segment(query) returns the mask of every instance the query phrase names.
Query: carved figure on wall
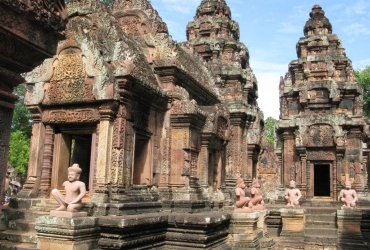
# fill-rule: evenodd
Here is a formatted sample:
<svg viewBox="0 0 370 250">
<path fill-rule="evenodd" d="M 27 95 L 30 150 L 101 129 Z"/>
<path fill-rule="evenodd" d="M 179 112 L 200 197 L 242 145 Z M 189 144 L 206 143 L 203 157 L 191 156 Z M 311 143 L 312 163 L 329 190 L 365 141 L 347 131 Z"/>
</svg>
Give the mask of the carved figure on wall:
<svg viewBox="0 0 370 250">
<path fill-rule="evenodd" d="M 340 200 L 342 203 L 343 204 L 341 208 L 342 210 L 347 209 L 352 209 L 356 207 L 356 202 L 358 202 L 358 198 L 357 193 L 353 188 L 352 190 L 352 185 L 351 181 L 346 181 L 345 184 L 345 189 L 342 189 L 339 195 L 338 200 Z"/>
<path fill-rule="evenodd" d="M 242 212 L 246 213 L 253 212 L 253 209 L 249 208 L 248 205 L 248 204 L 251 199 L 250 198 L 245 196 L 245 192 L 244 191 L 245 185 L 244 180 L 240 177 L 237 179 L 235 192 L 236 196 L 236 204 L 235 202 L 236 207 L 234 211 L 235 212 Z"/>
<path fill-rule="evenodd" d="M 82 204 L 81 200 L 86 194 L 86 190 L 85 183 L 78 180 L 82 171 L 78 164 L 74 164 L 68 168 L 68 180 L 63 183 L 64 188 L 65 186 L 66 197 L 63 196 L 58 189 L 53 189 L 51 193 L 56 200 L 61 206 L 55 210 L 58 211 L 78 212 L 82 209 Z"/>
<path fill-rule="evenodd" d="M 296 182 L 293 180 L 292 179 L 289 183 L 289 189 L 286 189 L 284 197 L 287 202 L 286 208 L 287 207 L 300 207 L 299 201 L 302 196 L 302 195 L 299 189 L 297 188 L 296 187 Z"/>
<path fill-rule="evenodd" d="M 302 146 L 302 137 L 299 129 L 297 128 L 294 133 L 295 133 L 295 142 L 296 146 Z"/>
<path fill-rule="evenodd" d="M 248 205 L 250 209 L 251 208 L 253 208 L 255 210 L 262 210 L 266 207 L 264 207 L 264 203 L 262 195 L 262 191 L 260 188 L 260 184 L 258 180 L 259 179 L 253 178 L 252 182 L 251 195 L 251 199 Z"/>
</svg>

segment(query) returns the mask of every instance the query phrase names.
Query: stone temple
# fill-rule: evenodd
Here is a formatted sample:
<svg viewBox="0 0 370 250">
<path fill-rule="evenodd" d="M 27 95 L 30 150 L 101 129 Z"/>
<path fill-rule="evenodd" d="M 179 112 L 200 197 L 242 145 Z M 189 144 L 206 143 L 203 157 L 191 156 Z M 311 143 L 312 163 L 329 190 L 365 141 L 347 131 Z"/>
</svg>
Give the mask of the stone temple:
<svg viewBox="0 0 370 250">
<path fill-rule="evenodd" d="M 368 197 L 368 126 L 362 112 L 362 89 L 356 82 L 353 68 L 321 7 L 315 4 L 304 28 L 304 36 L 297 43 L 297 59 L 289 64 L 288 72 L 277 87 L 280 91 L 281 117 L 276 126 L 276 138 L 274 148 L 264 139 L 264 116 L 258 105 L 258 84 L 249 63 L 249 50 L 239 39 L 239 26 L 232 18 L 230 9 L 225 0 L 202 0 L 196 11 L 194 19 L 186 27 L 187 41 L 180 43 L 173 41 L 165 24 L 148 0 L 117 0 L 108 7 L 98 0 L 69 0 L 67 5 L 60 1 L 33 0 L 19 5 L 7 0 L 0 0 L 0 20 L 17 20 L 16 27 L 9 21 L 0 24 L 0 76 L 0 126 L 0 180 L 4 177 L 8 151 L 12 110 L 17 97 L 11 93 L 13 88 L 24 81 L 18 74 L 27 71 L 25 104 L 32 115 L 32 132 L 28 175 L 23 190 L 2 210 L 0 228 L 0 249 L 295 249 L 366 249 L 370 242 L 370 217 Z M 82 210 L 89 216 L 68 218 L 49 216 L 49 211 L 58 207 L 49 194 L 53 188 L 63 191 L 63 182 L 67 180 L 67 168 L 76 162 L 82 169 L 80 180 L 88 187 Z M 265 200 L 265 209 L 244 213 L 234 213 L 235 187 L 238 176 L 245 180 L 247 196 L 259 179 Z M 348 179 L 360 197 L 358 209 L 341 211 L 337 197 Z M 290 180 L 295 180 L 303 195 L 301 209 L 285 209 L 282 195 Z M 19 53 L 10 53 L 12 47 L 19 48 Z"/>
</svg>

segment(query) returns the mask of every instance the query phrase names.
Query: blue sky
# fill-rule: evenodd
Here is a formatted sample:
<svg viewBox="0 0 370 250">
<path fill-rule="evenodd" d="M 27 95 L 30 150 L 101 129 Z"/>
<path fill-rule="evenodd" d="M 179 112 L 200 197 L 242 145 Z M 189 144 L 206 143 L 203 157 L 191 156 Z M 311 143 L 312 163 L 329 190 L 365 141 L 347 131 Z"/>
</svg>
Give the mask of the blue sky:
<svg viewBox="0 0 370 250">
<path fill-rule="evenodd" d="M 250 54 L 250 65 L 258 80 L 259 92 L 258 103 L 266 118 L 270 116 L 279 119 L 279 97 L 278 88 L 280 76 L 284 76 L 288 69 L 288 63 L 297 58 L 296 51 L 296 44 L 300 37 L 303 37 L 303 27 L 309 18 L 309 14 L 314 4 L 320 4 L 333 27 L 333 33 L 338 35 L 342 42 L 342 46 L 346 49 L 347 56 L 352 60 L 354 69 L 363 69 L 366 65 L 370 65 L 370 0 L 323 0 L 319 1 L 301 0 L 225 0 L 232 11 L 232 19 L 239 23 L 241 36 L 240 40 L 248 47 Z M 201 0 L 152 0 L 151 3 L 168 26 L 170 35 L 179 42 L 186 41 L 186 24 L 193 19 Z"/>
</svg>

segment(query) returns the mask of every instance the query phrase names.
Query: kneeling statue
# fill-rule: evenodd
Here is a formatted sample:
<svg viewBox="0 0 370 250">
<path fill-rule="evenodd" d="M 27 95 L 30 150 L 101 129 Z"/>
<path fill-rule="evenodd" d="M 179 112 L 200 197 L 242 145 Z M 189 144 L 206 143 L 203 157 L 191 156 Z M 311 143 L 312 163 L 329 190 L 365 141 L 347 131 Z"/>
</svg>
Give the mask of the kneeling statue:
<svg viewBox="0 0 370 250">
<path fill-rule="evenodd" d="M 236 196 L 236 207 L 234 211 L 234 212 L 241 213 L 249 213 L 254 211 L 252 209 L 248 207 L 248 204 L 250 200 L 250 198 L 245 196 L 245 192 L 244 190 L 246 186 L 245 185 L 244 180 L 240 177 L 237 179 L 235 192 Z"/>
<path fill-rule="evenodd" d="M 302 195 L 299 189 L 297 188 L 296 187 L 296 182 L 293 180 L 292 179 L 289 183 L 289 189 L 286 189 L 284 198 L 287 202 L 287 203 L 286 207 L 300 207 L 299 201 L 302 196 Z"/>
<path fill-rule="evenodd" d="M 60 193 L 58 189 L 53 189 L 51 193 L 55 199 L 61 206 L 55 210 L 58 211 L 79 212 L 82 207 L 82 199 L 86 194 L 86 190 L 85 183 L 78 180 L 82 171 L 78 164 L 74 164 L 68 168 L 68 181 L 63 182 L 63 186 L 65 187 L 66 196 L 65 197 Z"/>
<path fill-rule="evenodd" d="M 356 207 L 356 202 L 358 202 L 358 198 L 357 193 L 353 188 L 352 190 L 352 184 L 350 181 L 346 181 L 345 184 L 345 189 L 342 189 L 339 195 L 338 200 L 340 200 L 342 202 L 342 206 L 341 208 L 342 210 L 347 209 L 352 209 Z"/>
<path fill-rule="evenodd" d="M 252 182 L 251 195 L 251 199 L 248 205 L 250 209 L 251 208 L 253 208 L 255 210 L 263 210 L 265 209 L 264 204 L 262 193 L 262 191 L 260 188 L 260 184 L 258 180 L 259 179 L 253 178 Z"/>
</svg>

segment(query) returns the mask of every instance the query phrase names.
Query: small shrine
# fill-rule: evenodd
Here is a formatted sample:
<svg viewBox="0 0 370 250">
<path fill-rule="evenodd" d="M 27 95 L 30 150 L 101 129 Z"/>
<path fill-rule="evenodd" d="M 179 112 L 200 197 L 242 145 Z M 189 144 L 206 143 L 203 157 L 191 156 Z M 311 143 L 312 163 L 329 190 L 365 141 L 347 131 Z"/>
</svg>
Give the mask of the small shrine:
<svg viewBox="0 0 370 250">
<path fill-rule="evenodd" d="M 366 192 L 368 188 L 368 151 L 367 147 L 368 127 L 364 119 L 362 103 L 363 99 L 362 88 L 357 84 L 351 60 L 347 58 L 341 42 L 337 35 L 332 33 L 332 25 L 319 5 L 315 5 L 310 14 L 310 18 L 304 27 L 304 36 L 297 43 L 297 59 L 290 62 L 285 78 L 281 77 L 279 86 L 280 96 L 280 119 L 276 127 L 277 136 L 275 143 L 275 151 L 281 163 L 281 185 L 288 186 L 290 180 L 295 180 L 305 199 L 324 198 L 336 200 L 346 180 L 350 180 L 353 184 L 353 188 L 360 192 Z"/>
</svg>

